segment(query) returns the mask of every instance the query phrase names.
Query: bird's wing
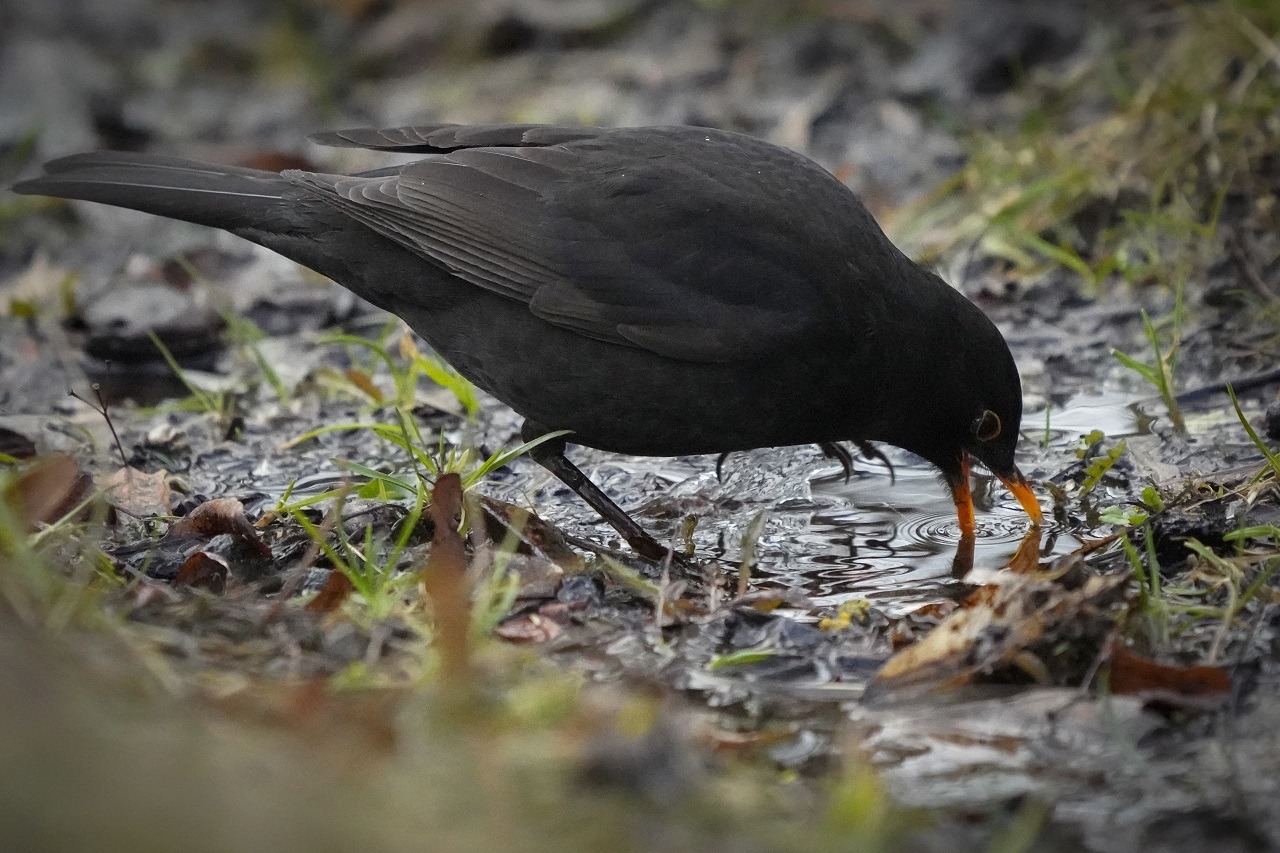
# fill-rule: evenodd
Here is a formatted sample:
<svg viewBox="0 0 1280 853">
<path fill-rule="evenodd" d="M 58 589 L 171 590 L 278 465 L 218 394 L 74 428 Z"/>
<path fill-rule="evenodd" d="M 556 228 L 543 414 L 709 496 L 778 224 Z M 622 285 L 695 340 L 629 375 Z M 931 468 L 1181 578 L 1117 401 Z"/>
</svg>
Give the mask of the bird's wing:
<svg viewBox="0 0 1280 853">
<path fill-rule="evenodd" d="M 351 144 L 371 145 L 381 138 L 401 149 L 449 152 L 401 167 L 397 173 L 346 177 L 305 173 L 286 173 L 373 230 L 442 265 L 471 284 L 526 303 L 537 317 L 588 336 L 689 361 L 724 362 L 764 357 L 798 341 L 819 346 L 825 334 L 847 320 L 821 288 L 830 275 L 830 241 L 813 234 L 812 220 L 800 225 L 807 187 L 790 185 L 798 176 L 772 177 L 774 164 L 760 161 L 761 152 L 792 162 L 794 157 L 769 147 L 754 148 L 755 157 L 734 163 L 733 151 L 712 149 L 704 156 L 681 154 L 677 138 L 649 141 L 633 136 L 597 143 L 601 130 L 513 126 L 486 128 L 433 128 L 342 132 Z"/>
<path fill-rule="evenodd" d="M 533 125 L 472 125 L 440 124 L 391 128 L 358 128 L 316 133 L 308 136 L 312 142 L 331 147 L 358 148 L 407 154 L 445 153 L 461 149 L 483 147 L 538 147 L 598 137 L 609 129 L 573 126 Z"/>
</svg>

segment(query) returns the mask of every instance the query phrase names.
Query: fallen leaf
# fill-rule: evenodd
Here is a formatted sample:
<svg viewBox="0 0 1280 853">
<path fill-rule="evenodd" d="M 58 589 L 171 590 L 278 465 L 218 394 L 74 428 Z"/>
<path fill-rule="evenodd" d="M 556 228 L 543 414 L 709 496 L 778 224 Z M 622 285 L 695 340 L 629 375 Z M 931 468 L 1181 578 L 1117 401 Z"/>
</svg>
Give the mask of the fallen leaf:
<svg viewBox="0 0 1280 853">
<path fill-rule="evenodd" d="M 353 368 L 349 368 L 344 371 L 345 378 L 372 399 L 374 402 L 381 403 L 385 401 L 385 396 L 373 381 L 372 377 L 367 373 Z"/>
<path fill-rule="evenodd" d="M 221 555 L 204 551 L 199 551 L 194 553 L 185 560 L 175 579 L 175 583 L 200 588 L 204 588 L 216 593 L 224 592 L 229 571 L 229 567 L 226 560 Z"/>
<path fill-rule="evenodd" d="M 1177 666 L 1162 664 L 1133 652 L 1117 640 L 1109 648 L 1109 688 L 1113 694 L 1126 694 L 1160 692 L 1184 696 L 1199 696 L 1230 693 L 1233 681 L 1226 671 L 1216 666 Z"/>
<path fill-rule="evenodd" d="M 1028 574 L 1039 570 L 1039 549 L 1041 536 L 1038 528 L 1033 527 L 1021 541 L 1018 548 L 1006 565 L 1009 570 L 1021 574 Z"/>
<path fill-rule="evenodd" d="M 98 484 L 109 504 L 125 514 L 135 518 L 143 518 L 172 514 L 171 493 L 168 483 L 168 472 L 163 469 L 149 474 L 130 467 L 124 467 L 101 479 Z"/>
<path fill-rule="evenodd" d="M 92 486 L 91 479 L 81 471 L 75 459 L 63 454 L 51 454 L 35 460 L 6 490 L 3 496 L 4 501 L 16 509 L 21 523 L 26 530 L 35 530 L 40 523 L 50 524 L 60 519 L 89 496 Z"/>
<path fill-rule="evenodd" d="M 555 620 L 537 613 L 530 613 L 503 622 L 496 627 L 495 633 L 504 639 L 514 642 L 547 642 L 562 633 L 562 626 Z"/>
<path fill-rule="evenodd" d="M 517 553 L 506 561 L 506 570 L 519 578 L 518 600 L 554 598 L 565 575 L 564 569 L 559 565 L 538 554 L 525 554 Z M 474 558 L 482 565 L 492 564 L 496 547 L 492 542 L 486 542 L 474 551 Z"/>
<path fill-rule="evenodd" d="M 532 551 L 550 560 L 569 572 L 581 571 L 584 564 L 582 556 L 572 549 L 559 530 L 533 513 L 523 508 L 488 497 L 482 497 L 480 501 L 484 514 L 486 532 L 490 540 L 502 547 L 508 539 L 514 539 L 522 551 Z"/>
<path fill-rule="evenodd" d="M 1010 575 L 1006 582 L 985 585 L 974 591 L 959 607 L 919 641 L 897 652 L 881 669 L 872 683 L 878 691 L 904 686 L 949 689 L 969 683 L 978 677 L 1017 670 L 1032 675 L 1043 669 L 1043 661 L 1030 656 L 1033 648 L 1065 641 L 1072 650 L 1083 655 L 1092 641 L 1094 650 L 1099 649 L 1112 621 L 1105 609 L 1128 580 L 1122 575 L 1089 577 L 1078 587 L 1069 589 L 1045 575 Z"/>
<path fill-rule="evenodd" d="M 334 570 L 329 573 L 328 578 L 318 594 L 306 604 L 305 610 L 318 613 L 330 613 L 335 611 L 350 594 L 354 588 L 349 578 L 342 571 Z"/>
<path fill-rule="evenodd" d="M 185 516 L 171 524 L 165 535 L 165 539 L 179 539 L 189 537 L 199 537 L 210 539 L 217 535 L 228 534 L 250 543 L 260 556 L 268 559 L 272 556 L 270 547 L 262 540 L 258 530 L 245 516 L 243 504 L 235 498 L 219 498 L 202 503 Z"/>
</svg>

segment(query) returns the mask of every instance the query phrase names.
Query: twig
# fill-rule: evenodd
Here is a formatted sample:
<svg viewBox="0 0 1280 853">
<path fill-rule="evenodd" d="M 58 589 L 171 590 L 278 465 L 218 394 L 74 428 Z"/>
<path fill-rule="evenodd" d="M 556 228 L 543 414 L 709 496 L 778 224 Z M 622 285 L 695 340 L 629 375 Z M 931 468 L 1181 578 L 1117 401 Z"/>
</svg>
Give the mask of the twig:
<svg viewBox="0 0 1280 853">
<path fill-rule="evenodd" d="M 101 391 L 100 383 L 95 382 L 90 386 L 98 402 L 96 406 L 73 390 L 68 389 L 68 395 L 84 403 L 103 417 L 111 433 L 123 467 L 128 468 L 128 461 L 118 434 L 116 430 L 107 405 Z M 107 365 L 108 375 L 110 370 L 110 361 Z"/>
</svg>

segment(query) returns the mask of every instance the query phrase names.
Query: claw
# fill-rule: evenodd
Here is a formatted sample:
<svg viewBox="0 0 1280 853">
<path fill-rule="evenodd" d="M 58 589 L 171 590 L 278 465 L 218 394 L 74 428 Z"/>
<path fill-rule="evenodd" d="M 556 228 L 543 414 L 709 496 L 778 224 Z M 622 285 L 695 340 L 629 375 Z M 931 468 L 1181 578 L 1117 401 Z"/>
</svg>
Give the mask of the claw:
<svg viewBox="0 0 1280 853">
<path fill-rule="evenodd" d="M 894 468 L 889 459 L 875 446 L 868 441 L 856 440 L 854 442 L 863 458 L 869 461 L 879 461 L 887 468 L 891 478 L 891 484 L 896 484 L 896 476 Z"/>
<path fill-rule="evenodd" d="M 848 449 L 842 444 L 834 442 L 823 442 L 818 444 L 819 447 L 827 458 L 834 458 L 839 462 L 843 470 L 845 482 L 848 482 L 852 473 L 852 456 Z"/>
</svg>

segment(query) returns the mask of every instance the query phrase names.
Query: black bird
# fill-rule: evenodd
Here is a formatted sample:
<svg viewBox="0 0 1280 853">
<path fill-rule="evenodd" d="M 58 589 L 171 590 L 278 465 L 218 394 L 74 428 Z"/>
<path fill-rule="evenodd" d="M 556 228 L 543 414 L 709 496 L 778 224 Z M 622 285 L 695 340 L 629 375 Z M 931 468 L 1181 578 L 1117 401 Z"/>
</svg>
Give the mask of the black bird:
<svg viewBox="0 0 1280 853">
<path fill-rule="evenodd" d="M 994 324 L 961 294 L 902 255 L 851 191 L 810 159 L 745 135 L 690 126 L 607 129 L 527 125 L 431 126 L 327 132 L 311 137 L 320 144 L 427 155 L 415 162 L 348 176 L 292 170 L 277 173 L 148 154 L 99 152 L 59 158 L 13 191 L 100 202 L 224 229 L 304 264 L 403 319 L 463 375 L 523 415 L 526 440 L 562 428 L 577 443 L 620 453 L 659 456 L 726 452 L 771 446 L 881 441 L 907 449 L 938 466 L 951 490 L 966 540 L 975 530 L 968 461 L 976 458 L 1004 482 L 1038 526 L 1041 507 L 1013 460 L 1022 411 L 1020 380 L 1008 347 Z M 562 440 L 541 444 L 532 455 L 603 515 L 637 552 L 655 559 L 665 551 L 565 457 Z"/>
</svg>

